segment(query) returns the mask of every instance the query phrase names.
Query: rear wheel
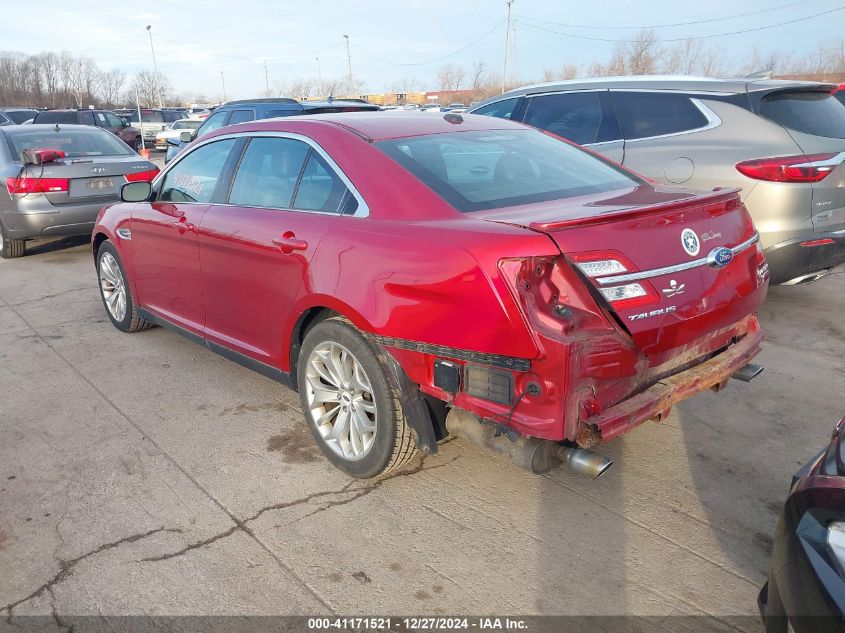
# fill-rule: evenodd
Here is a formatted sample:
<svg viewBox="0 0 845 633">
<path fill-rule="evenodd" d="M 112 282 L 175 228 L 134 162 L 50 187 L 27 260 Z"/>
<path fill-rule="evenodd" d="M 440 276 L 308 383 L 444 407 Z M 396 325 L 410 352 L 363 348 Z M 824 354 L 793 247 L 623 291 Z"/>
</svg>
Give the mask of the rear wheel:
<svg viewBox="0 0 845 633">
<path fill-rule="evenodd" d="M 397 396 L 371 346 L 357 329 L 344 319 L 334 318 L 318 323 L 306 335 L 297 364 L 301 403 L 310 430 L 322 451 L 335 466 L 354 477 L 367 478 L 379 475 L 404 465 L 416 454 L 416 446 Z"/>
<path fill-rule="evenodd" d="M 23 256 L 25 251 L 25 241 L 20 239 L 12 239 L 8 237 L 1 223 L 0 226 L 0 258 L 7 259 L 15 258 Z"/>
<path fill-rule="evenodd" d="M 140 136 L 137 136 L 134 141 L 134 149 L 137 153 L 138 152 L 142 149 L 142 140 Z"/>
<path fill-rule="evenodd" d="M 105 241 L 100 246 L 97 253 L 97 268 L 100 293 L 107 313 L 114 326 L 124 332 L 134 332 L 149 328 L 153 324 L 138 315 L 128 283 L 117 253 L 111 242 Z"/>
</svg>

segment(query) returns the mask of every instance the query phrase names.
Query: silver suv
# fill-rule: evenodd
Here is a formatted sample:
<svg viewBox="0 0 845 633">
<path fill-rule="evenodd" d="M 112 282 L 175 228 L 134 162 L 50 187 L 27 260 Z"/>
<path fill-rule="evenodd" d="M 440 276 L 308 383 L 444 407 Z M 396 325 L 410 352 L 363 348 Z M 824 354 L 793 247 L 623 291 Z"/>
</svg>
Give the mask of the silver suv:
<svg viewBox="0 0 845 633">
<path fill-rule="evenodd" d="M 596 151 L 660 183 L 698 188 L 741 187 L 742 197 L 759 230 L 771 270 L 771 283 L 794 284 L 817 279 L 845 260 L 845 126 L 845 106 L 832 95 L 833 85 L 792 81 L 674 77 L 618 77 L 548 83 L 521 88 L 487 100 L 470 109 L 471 113 L 514 119 L 551 132 Z"/>
</svg>

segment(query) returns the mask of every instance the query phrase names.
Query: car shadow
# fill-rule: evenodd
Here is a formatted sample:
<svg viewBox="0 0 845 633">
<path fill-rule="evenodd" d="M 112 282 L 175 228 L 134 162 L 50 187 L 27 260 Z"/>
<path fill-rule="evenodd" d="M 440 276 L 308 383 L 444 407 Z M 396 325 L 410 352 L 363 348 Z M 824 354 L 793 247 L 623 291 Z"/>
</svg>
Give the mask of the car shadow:
<svg viewBox="0 0 845 633">
<path fill-rule="evenodd" d="M 84 235 L 82 236 L 75 236 L 56 239 L 41 239 L 29 241 L 26 244 L 25 256 L 30 256 L 41 255 L 76 247 L 90 243 L 91 239 L 90 235 Z"/>
</svg>

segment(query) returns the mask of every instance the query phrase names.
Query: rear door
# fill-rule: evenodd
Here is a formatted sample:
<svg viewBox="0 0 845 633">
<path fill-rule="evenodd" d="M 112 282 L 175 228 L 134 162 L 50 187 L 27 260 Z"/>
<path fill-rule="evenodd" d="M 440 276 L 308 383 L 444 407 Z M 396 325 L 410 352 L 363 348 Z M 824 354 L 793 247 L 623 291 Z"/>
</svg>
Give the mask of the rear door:
<svg viewBox="0 0 845 633">
<path fill-rule="evenodd" d="M 783 126 L 808 158 L 808 163 L 829 168 L 829 174 L 819 181 L 812 183 L 812 219 L 815 232 L 821 233 L 845 231 L 845 106 L 827 91 L 803 90 L 785 90 L 769 93 L 762 97 L 757 104 L 758 114 Z"/>
<path fill-rule="evenodd" d="M 527 124 L 553 133 L 576 143 L 590 148 L 621 164 L 624 159 L 624 144 L 620 127 L 606 89 L 594 91 L 578 91 L 528 96 L 522 121 Z"/>
<path fill-rule="evenodd" d="M 218 187 L 222 188 L 227 161 L 235 144 L 235 139 L 225 139 L 201 145 L 187 154 L 165 174 L 163 180 L 156 185 L 155 202 L 137 205 L 130 221 L 133 270 L 140 305 L 195 334 L 201 334 L 205 322 L 200 273 L 199 248 L 197 236 L 203 216 L 213 201 Z"/>
<path fill-rule="evenodd" d="M 213 205 L 204 215 L 199 236 L 203 291 L 206 315 L 205 337 L 269 365 L 287 366 L 287 346 L 281 339 L 281 325 L 302 284 L 308 282 L 310 261 L 322 237 L 348 200 L 349 191 L 333 166 L 312 146 L 300 140 L 276 136 L 250 138 L 237 169 L 227 203 Z"/>
</svg>

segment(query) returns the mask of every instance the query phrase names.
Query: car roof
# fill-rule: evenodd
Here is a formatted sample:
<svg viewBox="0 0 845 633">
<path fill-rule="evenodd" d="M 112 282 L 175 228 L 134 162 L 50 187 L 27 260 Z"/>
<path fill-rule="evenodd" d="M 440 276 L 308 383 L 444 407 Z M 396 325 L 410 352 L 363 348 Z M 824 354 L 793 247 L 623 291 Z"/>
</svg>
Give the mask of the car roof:
<svg viewBox="0 0 845 633">
<path fill-rule="evenodd" d="M 254 131 L 285 131 L 294 127 L 302 129 L 314 124 L 332 125 L 342 127 L 371 141 L 435 134 L 473 131 L 527 129 L 524 125 L 505 119 L 476 115 L 450 115 L 440 116 L 424 113 L 381 111 L 365 111 L 344 113 L 320 114 L 303 117 L 290 117 L 260 120 L 221 128 L 218 132 L 226 133 Z M 449 118 L 460 122 L 450 123 Z"/>
<path fill-rule="evenodd" d="M 818 87 L 822 89 L 832 89 L 834 85 L 815 82 L 791 80 L 775 80 L 740 78 L 723 79 L 708 77 L 664 75 L 601 77 L 541 83 L 530 85 L 488 99 L 481 103 L 488 103 L 510 97 L 567 90 L 592 89 L 602 88 L 611 89 L 663 90 L 691 92 L 735 94 L 756 91 L 795 87 Z"/>
</svg>

